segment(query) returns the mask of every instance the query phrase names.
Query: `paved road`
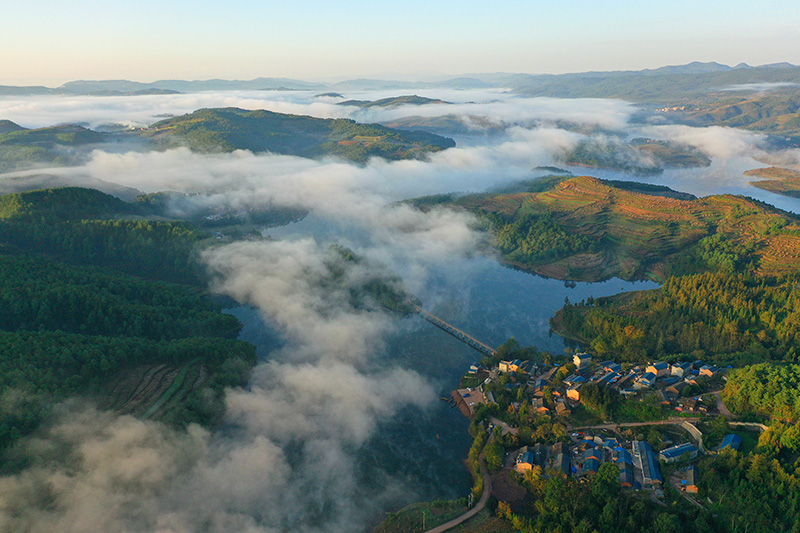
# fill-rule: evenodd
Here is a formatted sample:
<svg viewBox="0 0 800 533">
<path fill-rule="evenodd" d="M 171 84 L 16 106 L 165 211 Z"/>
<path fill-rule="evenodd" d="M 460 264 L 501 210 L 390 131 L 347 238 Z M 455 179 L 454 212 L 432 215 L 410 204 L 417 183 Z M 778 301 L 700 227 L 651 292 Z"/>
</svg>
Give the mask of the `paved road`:
<svg viewBox="0 0 800 533">
<path fill-rule="evenodd" d="M 439 533 L 444 532 L 459 525 L 468 520 L 484 509 L 492 491 L 492 485 L 491 478 L 485 465 L 483 452 L 480 453 L 479 460 L 481 468 L 481 473 L 484 479 L 483 491 L 480 499 L 474 507 L 458 517 L 435 528 L 429 530 L 425 533 Z"/>
<path fill-rule="evenodd" d="M 644 422 L 614 423 L 590 426 L 574 427 L 567 431 L 572 431 L 590 429 L 615 429 L 623 427 L 649 426 L 658 425 L 678 425 L 683 422 L 688 422 L 693 423 L 699 421 L 701 417 L 671 417 L 666 420 Z"/>
<path fill-rule="evenodd" d="M 509 425 L 493 416 L 489 416 L 489 421 L 496 426 L 501 427 L 502 435 L 506 435 L 508 433 L 515 435 L 519 434 L 519 429 L 510 427 Z"/>
<path fill-rule="evenodd" d="M 716 401 L 716 406 L 719 413 L 726 418 L 733 418 L 734 416 L 725 405 L 721 398 L 720 393 L 723 391 L 715 391 L 711 393 L 715 395 Z"/>
</svg>

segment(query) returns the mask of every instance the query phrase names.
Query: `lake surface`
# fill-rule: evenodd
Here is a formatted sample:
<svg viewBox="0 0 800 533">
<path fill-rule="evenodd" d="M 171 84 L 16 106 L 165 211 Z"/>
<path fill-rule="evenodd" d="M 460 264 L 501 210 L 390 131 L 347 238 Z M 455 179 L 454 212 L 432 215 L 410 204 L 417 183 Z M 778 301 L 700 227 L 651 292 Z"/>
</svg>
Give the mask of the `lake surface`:
<svg viewBox="0 0 800 533">
<path fill-rule="evenodd" d="M 549 331 L 549 318 L 568 300 L 578 302 L 591 296 L 596 298 L 626 291 L 656 288 L 655 282 L 627 282 L 616 279 L 598 283 L 579 283 L 574 287 L 568 287 L 561 281 L 547 279 L 502 266 L 491 258 L 479 256 L 430 267 L 425 292 L 416 294 L 429 311 L 489 345 L 498 346 L 513 336 L 521 345 L 532 345 L 557 355 L 564 354 L 565 340 Z M 427 409 L 405 408 L 391 419 L 382 421 L 379 428 L 358 453 L 360 464 L 359 481 L 368 486 L 391 475 L 390 482 L 401 483 L 406 487 L 405 501 L 392 501 L 386 510 L 395 510 L 413 501 L 466 497 L 472 484 L 464 463 L 471 441 L 467 431 L 469 422 L 459 411 L 443 401 L 437 401 Z M 375 371 L 386 366 L 398 366 L 416 371 L 434 385 L 440 396 L 448 397 L 470 365 L 482 357 L 479 353 L 420 318 L 414 317 L 399 320 L 399 331 L 387 339 L 385 351 L 372 358 L 370 364 Z M 240 338 L 257 345 L 261 360 L 268 360 L 272 351 L 281 346 L 280 335 L 262 320 L 257 310 L 243 307 L 231 310 L 245 325 Z M 312 216 L 298 223 L 267 231 L 272 237 L 288 238 L 312 236 L 322 242 L 341 234 L 342 229 Z M 347 233 L 349 243 L 359 242 L 359 235 Z"/>
</svg>

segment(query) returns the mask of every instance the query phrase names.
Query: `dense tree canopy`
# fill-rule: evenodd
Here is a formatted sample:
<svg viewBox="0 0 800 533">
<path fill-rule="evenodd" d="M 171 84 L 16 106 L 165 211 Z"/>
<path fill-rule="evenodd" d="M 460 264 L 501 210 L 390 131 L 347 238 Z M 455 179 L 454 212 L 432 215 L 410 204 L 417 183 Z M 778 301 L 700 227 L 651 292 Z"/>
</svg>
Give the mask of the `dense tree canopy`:
<svg viewBox="0 0 800 533">
<path fill-rule="evenodd" d="M 800 388 L 800 365 L 795 364 L 787 365 L 767 363 L 760 363 L 732 371 L 729 376 L 723 394 L 726 405 L 733 411 L 737 413 L 755 413 L 780 420 L 792 421 L 796 422 L 800 421 L 800 398 L 797 393 Z"/>
<path fill-rule="evenodd" d="M 742 364 L 759 362 L 765 359 L 795 361 L 800 355 L 800 295 L 796 288 L 797 281 L 792 278 L 762 278 L 719 271 L 686 276 L 669 278 L 660 289 L 594 300 L 592 305 L 574 305 L 563 308 L 555 319 L 560 326 L 589 343 L 593 351 L 601 356 L 612 355 L 631 361 L 637 361 L 683 355 L 700 359 Z"/>
</svg>

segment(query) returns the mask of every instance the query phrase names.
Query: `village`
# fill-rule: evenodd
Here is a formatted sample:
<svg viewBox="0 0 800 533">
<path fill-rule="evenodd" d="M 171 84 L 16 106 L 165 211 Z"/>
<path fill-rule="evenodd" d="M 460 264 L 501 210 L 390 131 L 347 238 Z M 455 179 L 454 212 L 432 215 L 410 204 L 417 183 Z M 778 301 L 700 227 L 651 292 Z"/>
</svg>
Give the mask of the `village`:
<svg viewBox="0 0 800 533">
<path fill-rule="evenodd" d="M 521 497 L 511 476 L 502 474 L 534 472 L 538 475 L 560 475 L 585 480 L 598 473 L 603 464 L 610 463 L 618 467 L 620 486 L 627 489 L 650 491 L 651 497 L 657 501 L 663 498 L 664 480 L 662 465 L 668 469 L 668 482 L 688 498 L 698 491 L 696 458 L 702 453 L 717 453 L 727 448 L 737 450 L 742 441 L 738 435 L 729 432 L 713 450 L 704 449 L 702 432 L 693 424 L 704 418 L 712 419 L 727 411 L 715 391 L 724 383 L 726 370 L 699 361 L 689 362 L 634 364 L 611 361 L 595 362 L 589 354 L 576 353 L 568 364 L 552 365 L 532 360 L 488 358 L 472 365 L 462 381 L 467 387 L 454 391 L 453 399 L 463 412 L 472 419 L 485 418 L 487 430 L 504 444 L 503 471 L 494 482 L 500 497 L 512 504 Z M 650 414 L 650 420 L 612 422 L 609 407 L 626 408 L 628 413 L 640 410 Z M 551 434 L 531 429 L 538 425 L 551 429 Z"/>
</svg>

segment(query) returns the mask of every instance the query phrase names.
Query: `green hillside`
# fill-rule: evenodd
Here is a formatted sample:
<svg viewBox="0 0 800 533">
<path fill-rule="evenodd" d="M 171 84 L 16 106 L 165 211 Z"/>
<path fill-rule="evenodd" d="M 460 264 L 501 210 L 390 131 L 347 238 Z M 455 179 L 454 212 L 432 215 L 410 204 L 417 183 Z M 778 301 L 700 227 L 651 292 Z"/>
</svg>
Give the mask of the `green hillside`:
<svg viewBox="0 0 800 533">
<path fill-rule="evenodd" d="M 105 218 L 120 214 L 131 214 L 139 212 L 138 208 L 122 201 L 117 198 L 92 189 L 73 187 L 66 187 L 55 189 L 46 189 L 0 196 L 0 219 L 11 221 L 62 221 L 95 218 Z"/>
<path fill-rule="evenodd" d="M 37 164 L 60 165 L 68 164 L 74 160 L 74 149 L 105 141 L 104 135 L 89 129 L 74 125 L 65 125 L 34 129 L 24 129 L 9 121 L 3 121 L 0 125 L 0 172 L 12 170 Z"/>
<path fill-rule="evenodd" d="M 615 277 L 630 279 L 652 278 L 662 280 L 672 274 L 698 272 L 707 269 L 745 267 L 763 276 L 795 273 L 800 262 L 800 220 L 794 216 L 746 198 L 724 195 L 695 199 L 642 186 L 635 187 L 588 177 L 564 178 L 547 179 L 547 188 L 540 191 L 511 194 L 487 194 L 462 197 L 450 203 L 470 210 L 479 215 L 506 261 L 518 267 L 553 278 L 594 281 Z"/>
<path fill-rule="evenodd" d="M 156 123 L 142 134 L 165 147 L 185 145 L 198 152 L 227 152 L 239 149 L 309 157 L 337 156 L 362 163 L 374 155 L 392 160 L 424 157 L 427 153 L 443 150 L 456 144 L 450 139 L 429 133 L 401 131 L 374 124 L 360 124 L 348 119 L 322 119 L 306 116 L 284 114 L 261 110 L 250 111 L 234 108 L 219 109 L 203 109 L 184 116 L 169 119 Z"/>
<path fill-rule="evenodd" d="M 180 222 L 160 222 L 123 217 L 142 214 L 144 206 L 131 204 L 91 189 L 63 188 L 0 196 L 0 396 L 18 399 L 0 404 L 0 451 L 35 429 L 49 413 L 53 403 L 74 395 L 87 396 L 117 412 L 157 418 L 177 424 L 215 422 L 224 409 L 224 388 L 242 384 L 256 359 L 253 346 L 234 340 L 242 325 L 202 294 L 203 278 L 195 259 L 198 245 L 208 236 Z"/>
<path fill-rule="evenodd" d="M 5 134 L 23 130 L 26 129 L 13 122 L 8 120 L 0 120 L 0 134 Z"/>
<path fill-rule="evenodd" d="M 456 206 L 473 211 L 493 237 L 494 245 L 508 264 L 552 278 L 594 281 L 616 277 L 627 279 L 653 279 L 663 282 L 662 288 L 566 305 L 550 322 L 555 332 L 587 345 L 593 354 L 636 362 L 662 358 L 694 358 L 729 364 L 749 364 L 767 359 L 798 361 L 800 310 L 796 287 L 800 266 L 800 218 L 746 197 L 724 195 L 696 198 L 649 186 L 604 181 L 589 177 L 556 176 L 543 179 L 542 186 L 526 185 L 527 192 L 471 195 L 458 198 L 443 196 L 417 200 L 415 205 L 423 209 L 435 203 Z"/>
</svg>

